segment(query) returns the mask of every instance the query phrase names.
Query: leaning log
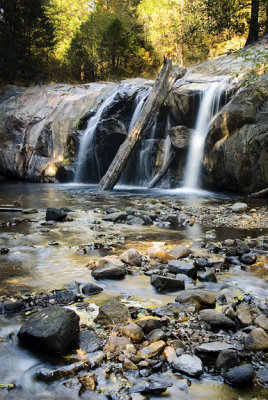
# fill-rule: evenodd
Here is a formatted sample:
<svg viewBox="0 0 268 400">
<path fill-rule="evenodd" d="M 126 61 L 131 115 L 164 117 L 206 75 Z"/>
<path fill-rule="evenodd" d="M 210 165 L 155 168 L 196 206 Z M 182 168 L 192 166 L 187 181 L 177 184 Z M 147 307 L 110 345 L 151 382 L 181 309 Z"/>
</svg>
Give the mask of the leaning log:
<svg viewBox="0 0 268 400">
<path fill-rule="evenodd" d="M 150 183 L 148 186 L 148 189 L 153 188 L 155 187 L 166 174 L 168 171 L 171 164 L 175 158 L 176 155 L 174 150 L 172 150 L 171 149 L 170 154 L 166 162 L 163 166 L 159 172 Z"/>
<path fill-rule="evenodd" d="M 161 106 L 164 102 L 172 88 L 176 80 L 184 76 L 186 70 L 177 66 L 172 66 L 172 60 L 167 60 L 161 70 L 143 107 L 140 118 L 136 123 L 119 149 L 116 155 L 106 173 L 102 178 L 97 189 L 101 191 L 106 190 L 112 190 L 119 178 L 125 166 L 127 161 L 141 138 L 143 133 L 152 126 Z"/>
</svg>

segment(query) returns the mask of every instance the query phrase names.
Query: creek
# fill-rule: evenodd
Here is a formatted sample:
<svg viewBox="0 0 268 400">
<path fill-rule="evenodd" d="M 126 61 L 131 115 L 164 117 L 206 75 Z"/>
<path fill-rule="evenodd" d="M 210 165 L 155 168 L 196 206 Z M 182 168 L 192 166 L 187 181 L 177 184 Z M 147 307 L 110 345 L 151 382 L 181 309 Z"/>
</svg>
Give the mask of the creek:
<svg viewBox="0 0 268 400">
<path fill-rule="evenodd" d="M 218 243 L 226 239 L 257 238 L 268 234 L 268 228 L 244 227 L 241 220 L 239 226 L 222 226 L 214 219 L 208 224 L 198 223 L 198 218 L 193 225 L 175 226 L 163 222 L 160 217 L 152 226 L 132 226 L 121 223 L 105 223 L 101 221 L 102 211 L 112 206 L 121 210 L 130 207 L 146 210 L 150 206 L 157 207 L 164 212 L 165 207 L 187 207 L 196 213 L 228 206 L 237 199 L 204 191 L 196 191 L 195 195 L 187 196 L 183 190 L 149 190 L 119 186 L 112 193 L 98 194 L 94 185 L 22 184 L 1 184 L 0 204 L 11 204 L 19 197 L 24 209 L 36 208 L 39 213 L 25 214 L 1 213 L 1 220 L 11 224 L 0 227 L 0 248 L 10 248 L 9 254 L 1 254 L 0 295 L 20 293 L 23 295 L 63 288 L 74 281 L 87 282 L 95 282 L 86 264 L 108 254 L 119 254 L 126 249 L 133 247 L 140 251 L 144 251 L 154 243 L 168 246 L 180 244 L 191 246 L 199 241 L 209 242 L 207 231 L 214 230 L 213 242 Z M 16 334 L 25 319 L 24 312 L 13 315 L 1 315 L 0 320 L 0 337 L 4 338 L 4 342 L 0 344 L 0 383 L 15 383 L 17 389 L 0 395 L 0 399 L 77 399 L 58 383 L 46 385 L 35 381 L 33 377 L 35 372 L 42 367 L 61 366 L 64 360 L 55 356 L 46 356 L 28 351 L 20 346 Z M 248 388 L 235 388 L 224 383 L 222 379 L 205 372 L 200 379 L 187 379 L 183 376 L 169 372 L 154 375 L 174 384 L 165 394 L 165 398 L 176 400 L 180 391 L 180 399 L 191 400 L 208 400 L 217 398 L 222 400 L 249 399 L 264 400 L 267 396 L 267 391 L 256 383 Z M 105 280 L 98 281 L 105 291 L 89 299 L 90 303 L 100 305 L 111 297 L 116 297 L 126 304 L 152 308 L 174 301 L 177 293 L 160 294 L 150 284 L 149 277 L 142 274 L 127 275 L 123 281 Z M 217 294 L 222 293 L 233 296 L 249 293 L 263 301 L 267 300 L 267 268 L 257 270 L 235 270 L 219 273 L 218 283 L 202 282 L 197 283 L 197 287 L 209 289 Z M 46 226 L 42 225 L 47 207 L 68 207 L 74 210 L 68 214 L 73 220 Z M 99 386 L 117 387 L 115 381 L 106 379 L 101 369 L 99 369 Z M 264 210 L 262 200 L 251 200 L 247 202 L 250 209 Z M 100 395 L 90 393 L 90 397 L 82 395 L 82 399 L 107 398 Z M 143 399 L 142 395 L 133 395 L 132 399 Z M 152 395 L 149 399 L 158 399 L 161 397 Z M 54 241 L 59 242 L 57 246 L 49 245 Z"/>
</svg>

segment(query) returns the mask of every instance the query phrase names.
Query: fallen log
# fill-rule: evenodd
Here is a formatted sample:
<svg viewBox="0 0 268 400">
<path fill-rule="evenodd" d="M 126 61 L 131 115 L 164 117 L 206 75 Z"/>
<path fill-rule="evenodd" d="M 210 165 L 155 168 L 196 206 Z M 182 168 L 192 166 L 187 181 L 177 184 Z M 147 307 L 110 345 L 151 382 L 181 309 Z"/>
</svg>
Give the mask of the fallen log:
<svg viewBox="0 0 268 400">
<path fill-rule="evenodd" d="M 175 158 L 175 152 L 171 150 L 170 153 L 169 157 L 166 162 L 163 166 L 159 172 L 150 183 L 148 186 L 148 189 L 153 188 L 156 186 L 165 175 L 167 172 L 171 164 Z"/>
<path fill-rule="evenodd" d="M 172 88 L 176 80 L 184 76 L 186 70 L 177 66 L 172 66 L 172 60 L 167 60 L 161 70 L 143 107 L 140 118 L 136 123 L 123 143 L 118 150 L 116 155 L 106 173 L 102 178 L 97 189 L 101 191 L 108 190 L 112 190 L 120 177 L 126 163 L 134 149 L 140 140 L 144 132 L 151 127 L 158 113 L 161 106 L 164 102 Z"/>
<path fill-rule="evenodd" d="M 264 189 L 254 193 L 252 193 L 249 195 L 248 196 L 248 197 L 253 198 L 261 198 L 268 197 L 268 188 L 266 188 Z"/>
</svg>

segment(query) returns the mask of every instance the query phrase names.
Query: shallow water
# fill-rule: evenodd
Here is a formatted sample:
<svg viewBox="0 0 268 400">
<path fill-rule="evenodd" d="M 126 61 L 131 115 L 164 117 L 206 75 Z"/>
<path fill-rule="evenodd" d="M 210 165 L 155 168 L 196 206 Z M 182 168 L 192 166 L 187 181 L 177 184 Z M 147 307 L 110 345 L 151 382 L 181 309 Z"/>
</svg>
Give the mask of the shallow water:
<svg viewBox="0 0 268 400">
<path fill-rule="evenodd" d="M 181 190 L 153 190 L 149 191 L 139 188 L 118 187 L 113 193 L 100 194 L 95 191 L 96 187 L 91 185 L 13 184 L 0 184 L 0 205 L 8 205 L 19 199 L 24 208 L 37 208 L 39 212 L 35 214 L 0 213 L 0 220 L 12 222 L 13 219 L 31 219 L 30 223 L 25 222 L 12 226 L 0 227 L 0 248 L 5 247 L 10 249 L 9 254 L 0 255 L 0 294 L 39 292 L 63 287 L 74 281 L 94 281 L 86 264 L 100 256 L 122 252 L 124 248 L 134 247 L 143 251 L 155 242 L 170 244 L 190 244 L 199 239 L 204 239 L 206 232 L 211 228 L 215 228 L 215 241 L 226 239 L 244 238 L 248 236 L 254 238 L 264 234 L 267 230 L 250 230 L 198 225 L 172 228 L 167 226 L 133 226 L 108 223 L 103 227 L 93 221 L 100 219 L 98 208 L 103 209 L 114 207 L 122 210 L 127 207 L 141 208 L 147 200 L 164 204 L 189 205 L 196 209 L 212 204 L 233 203 L 233 198 L 202 191 L 195 192 L 190 195 Z M 69 394 L 61 393 L 61 385 L 44 385 L 33 381 L 33 373 L 42 366 L 58 365 L 61 361 L 44 358 L 19 347 L 16 334 L 24 319 L 24 315 L 0 317 L 0 337 L 6 337 L 6 343 L 0 343 L 0 384 L 13 382 L 22 389 L 11 392 L 7 398 L 30 398 L 34 399 L 49 398 L 68 398 Z M 233 400 L 264 399 L 268 397 L 268 392 L 258 386 L 245 390 L 239 390 L 205 376 L 200 380 L 192 380 L 187 390 L 180 390 L 184 377 L 179 376 L 174 380 L 174 374 L 167 374 L 166 378 L 172 380 L 173 386 L 162 398 L 177 399 L 180 392 L 180 399 L 208 400 L 212 399 Z M 122 281 L 105 281 L 98 282 L 104 289 L 104 293 L 89 300 L 100 304 L 112 296 L 119 296 L 124 303 L 149 307 L 155 307 L 174 301 L 176 294 L 159 294 L 150 286 L 149 277 L 141 275 L 132 277 L 128 276 Z M 219 275 L 218 284 L 202 283 L 199 287 L 206 287 L 218 293 L 232 294 L 245 292 L 253 293 L 262 299 L 267 299 L 268 282 L 259 271 L 240 271 Z M 40 222 L 45 220 L 46 207 L 55 207 L 59 208 L 64 206 L 72 207 L 74 211 L 67 214 L 75 220 L 43 227 Z M 262 206 L 260 200 L 251 202 L 250 207 Z M 59 241 L 59 246 L 48 245 L 52 240 Z M 82 253 L 85 248 L 87 253 Z"/>
</svg>

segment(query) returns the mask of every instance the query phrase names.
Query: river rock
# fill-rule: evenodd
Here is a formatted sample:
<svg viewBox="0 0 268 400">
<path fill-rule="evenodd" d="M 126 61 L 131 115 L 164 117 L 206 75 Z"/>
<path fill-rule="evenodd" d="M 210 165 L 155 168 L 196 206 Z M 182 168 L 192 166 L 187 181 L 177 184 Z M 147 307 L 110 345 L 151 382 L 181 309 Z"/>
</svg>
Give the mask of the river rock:
<svg viewBox="0 0 268 400">
<path fill-rule="evenodd" d="M 143 330 L 146 334 L 156 329 L 160 329 L 162 328 L 162 324 L 160 320 L 159 319 L 148 317 L 150 318 L 146 318 L 136 321 L 136 322 Z"/>
<path fill-rule="evenodd" d="M 131 342 L 128 338 L 124 337 L 121 337 L 109 336 L 104 347 L 104 352 L 109 353 L 115 353 L 115 355 L 119 355 L 125 350 L 127 345 L 130 344 L 131 344 Z"/>
<path fill-rule="evenodd" d="M 107 221 L 114 222 L 124 221 L 126 219 L 127 215 L 127 213 L 119 211 L 120 212 L 117 212 L 111 213 L 102 217 L 103 221 Z"/>
<path fill-rule="evenodd" d="M 187 375 L 197 377 L 201 375 L 203 371 L 203 367 L 202 362 L 197 356 L 192 356 L 188 354 L 184 354 L 172 361 L 172 366 L 175 371 L 178 371 L 183 373 Z"/>
<path fill-rule="evenodd" d="M 87 352 L 88 353 L 94 352 L 101 349 L 102 345 L 102 341 L 95 333 L 90 330 L 86 330 L 79 333 L 77 339 L 77 347 L 82 350 Z"/>
<path fill-rule="evenodd" d="M 154 342 L 160 341 L 161 340 L 166 342 L 167 338 L 167 337 L 166 333 L 162 330 L 160 329 L 156 329 L 152 331 L 146 336 L 146 341 L 150 342 L 148 343 L 150 344 Z"/>
<path fill-rule="evenodd" d="M 258 383 L 264 387 L 264 388 L 268 388 L 268 368 L 263 368 L 265 369 L 260 369 L 257 373 L 257 379 Z"/>
<path fill-rule="evenodd" d="M 94 295 L 99 293 L 104 290 L 103 289 L 103 288 L 90 282 L 82 286 L 82 290 L 81 288 L 82 294 L 83 294 L 87 296 L 92 295 Z"/>
<path fill-rule="evenodd" d="M 199 272 L 197 276 L 197 278 L 200 280 L 198 281 L 212 282 L 216 283 L 217 281 L 217 279 L 215 273 L 212 271 L 208 271 L 206 272 L 201 273 Z"/>
<path fill-rule="evenodd" d="M 236 318 L 236 313 L 233 308 L 234 307 L 230 306 L 226 309 L 225 314 L 228 318 L 229 318 L 233 320 Z"/>
<path fill-rule="evenodd" d="M 56 293 L 56 300 L 57 304 L 64 305 L 66 305 L 74 303 L 77 299 L 77 294 L 73 293 L 72 291 L 64 290 L 57 290 Z"/>
<path fill-rule="evenodd" d="M 191 252 L 192 252 L 190 248 L 186 246 L 176 246 L 176 247 L 172 249 L 171 253 L 174 257 L 176 259 L 184 258 L 191 254 Z"/>
<path fill-rule="evenodd" d="M 127 325 L 122 328 L 122 334 L 135 342 L 141 342 L 144 338 L 144 333 L 142 328 L 138 325 L 134 323 L 132 323 Z"/>
<path fill-rule="evenodd" d="M 252 325 L 252 321 L 253 323 L 251 312 L 249 308 L 247 307 L 239 307 L 238 309 L 237 307 L 237 312 L 236 314 L 237 318 L 241 325 L 245 326 Z"/>
<path fill-rule="evenodd" d="M 239 365 L 240 361 L 237 351 L 232 349 L 225 349 L 220 352 L 217 358 L 216 363 L 215 365 L 218 370 L 226 371 L 227 370 L 238 365 Z"/>
<path fill-rule="evenodd" d="M 53 370 L 44 369 L 37 372 L 35 376 L 36 379 L 40 381 L 47 382 L 51 382 L 65 378 L 69 378 L 78 374 L 79 372 L 84 371 L 89 371 L 90 367 L 90 363 L 88 362 L 79 362 L 64 367 Z"/>
<path fill-rule="evenodd" d="M 157 259 L 162 262 L 165 263 L 174 258 L 173 256 L 157 246 L 154 246 L 147 249 L 147 253 L 150 259 Z"/>
<path fill-rule="evenodd" d="M 201 258 L 196 258 L 194 261 L 194 265 L 195 265 L 197 269 L 203 269 L 209 266 L 209 263 L 207 259 L 203 257 L 199 257 Z"/>
<path fill-rule="evenodd" d="M 179 294 L 175 299 L 176 302 L 181 303 L 195 304 L 198 308 L 202 308 L 215 307 L 216 299 L 213 293 L 209 292 L 210 291 L 203 290 L 197 289 L 199 290 L 185 290 L 179 293 Z"/>
<path fill-rule="evenodd" d="M 149 359 L 154 357 L 159 354 L 163 351 L 166 345 L 164 341 L 161 340 L 159 341 L 152 343 L 148 346 L 142 348 L 138 354 L 141 357 L 145 359 Z"/>
<path fill-rule="evenodd" d="M 18 333 L 18 337 L 21 343 L 27 347 L 36 349 L 40 351 L 55 353 L 65 353 L 73 343 L 79 330 L 79 316 L 72 310 L 60 307 L 56 306 L 36 313 L 30 316 L 20 329 Z"/>
<path fill-rule="evenodd" d="M 166 291 L 183 290 L 185 289 L 185 285 L 184 281 L 159 275 L 152 275 L 151 278 L 151 285 L 155 287 L 158 291 Z"/>
<path fill-rule="evenodd" d="M 242 203 L 238 202 L 234 204 L 231 207 L 232 212 L 237 213 L 243 212 L 247 210 L 248 207 L 246 203 Z"/>
<path fill-rule="evenodd" d="M 124 278 L 126 274 L 126 270 L 124 264 L 115 256 L 108 256 L 101 258 L 98 263 L 98 265 L 93 268 L 91 273 L 94 278 L 97 279 L 120 279 Z"/>
<path fill-rule="evenodd" d="M 263 315 L 261 315 L 257 317 L 255 321 L 255 324 L 259 327 L 267 331 L 268 331 L 268 320 L 267 316 Z"/>
<path fill-rule="evenodd" d="M 13 301 L 7 300 L 2 303 L 2 312 L 5 313 L 15 313 L 20 312 L 23 308 L 24 306 L 22 302 L 18 301 Z"/>
<path fill-rule="evenodd" d="M 189 263 L 183 262 L 185 261 L 175 260 L 170 260 L 168 263 L 168 267 L 170 272 L 176 274 L 180 273 L 185 274 L 190 277 L 194 279 L 198 278 L 197 277 L 197 270 L 195 266 Z"/>
<path fill-rule="evenodd" d="M 252 382 L 255 376 L 255 372 L 253 366 L 250 364 L 244 364 L 230 369 L 226 372 L 225 377 L 225 378 L 227 382 L 232 384 L 233 385 L 243 385 L 248 384 Z"/>
<path fill-rule="evenodd" d="M 131 317 L 128 309 L 126 306 L 114 299 L 113 299 L 100 306 L 98 316 L 94 319 L 95 322 L 103 325 L 118 324 L 126 323 Z"/>
<path fill-rule="evenodd" d="M 167 306 L 162 306 L 157 308 L 153 310 L 155 315 L 161 316 L 167 316 L 172 317 L 180 313 L 194 313 L 196 308 L 197 307 L 193 304 L 186 304 L 173 303 L 169 304 L 165 305 Z"/>
<path fill-rule="evenodd" d="M 253 351 L 259 351 L 263 350 L 264 351 L 268 349 L 268 336 L 266 332 L 261 328 L 255 328 L 249 333 L 245 339 L 244 343 L 247 348 Z"/>
<path fill-rule="evenodd" d="M 240 258 L 241 262 L 247 265 L 251 265 L 255 263 L 257 260 L 257 255 L 255 254 L 249 253 L 245 253 L 247 254 L 243 254 Z"/>
<path fill-rule="evenodd" d="M 244 255 L 245 254 L 250 252 L 250 248 L 249 247 L 244 241 L 237 239 L 235 239 L 234 243 L 234 247 L 233 249 L 235 253 L 235 255 L 240 256 Z"/>
<path fill-rule="evenodd" d="M 236 325 L 234 321 L 227 317 L 223 314 L 215 310 L 209 309 L 203 309 L 199 314 L 199 318 L 205 322 L 210 325 L 211 329 L 216 331 L 221 329 L 226 330 L 236 331 Z"/>
<path fill-rule="evenodd" d="M 216 341 L 214 342 L 204 343 L 200 345 L 197 349 L 197 352 L 201 354 L 201 353 L 205 353 L 208 354 L 213 357 L 217 357 L 217 355 L 221 352 L 226 350 L 230 350 L 234 348 L 233 346 L 227 343 L 223 342 Z"/>
<path fill-rule="evenodd" d="M 123 369 L 132 371 L 137 370 L 138 370 L 138 368 L 132 361 L 127 358 L 125 358 L 123 362 Z"/>
<path fill-rule="evenodd" d="M 51 220 L 61 222 L 67 217 L 67 213 L 60 209 L 54 208 L 47 208 L 46 215 L 46 221 L 50 221 Z"/>
<path fill-rule="evenodd" d="M 142 261 L 142 257 L 141 255 L 136 249 L 132 248 L 125 251 L 125 252 L 121 254 L 119 258 L 124 263 L 133 266 L 140 266 Z"/>
</svg>

